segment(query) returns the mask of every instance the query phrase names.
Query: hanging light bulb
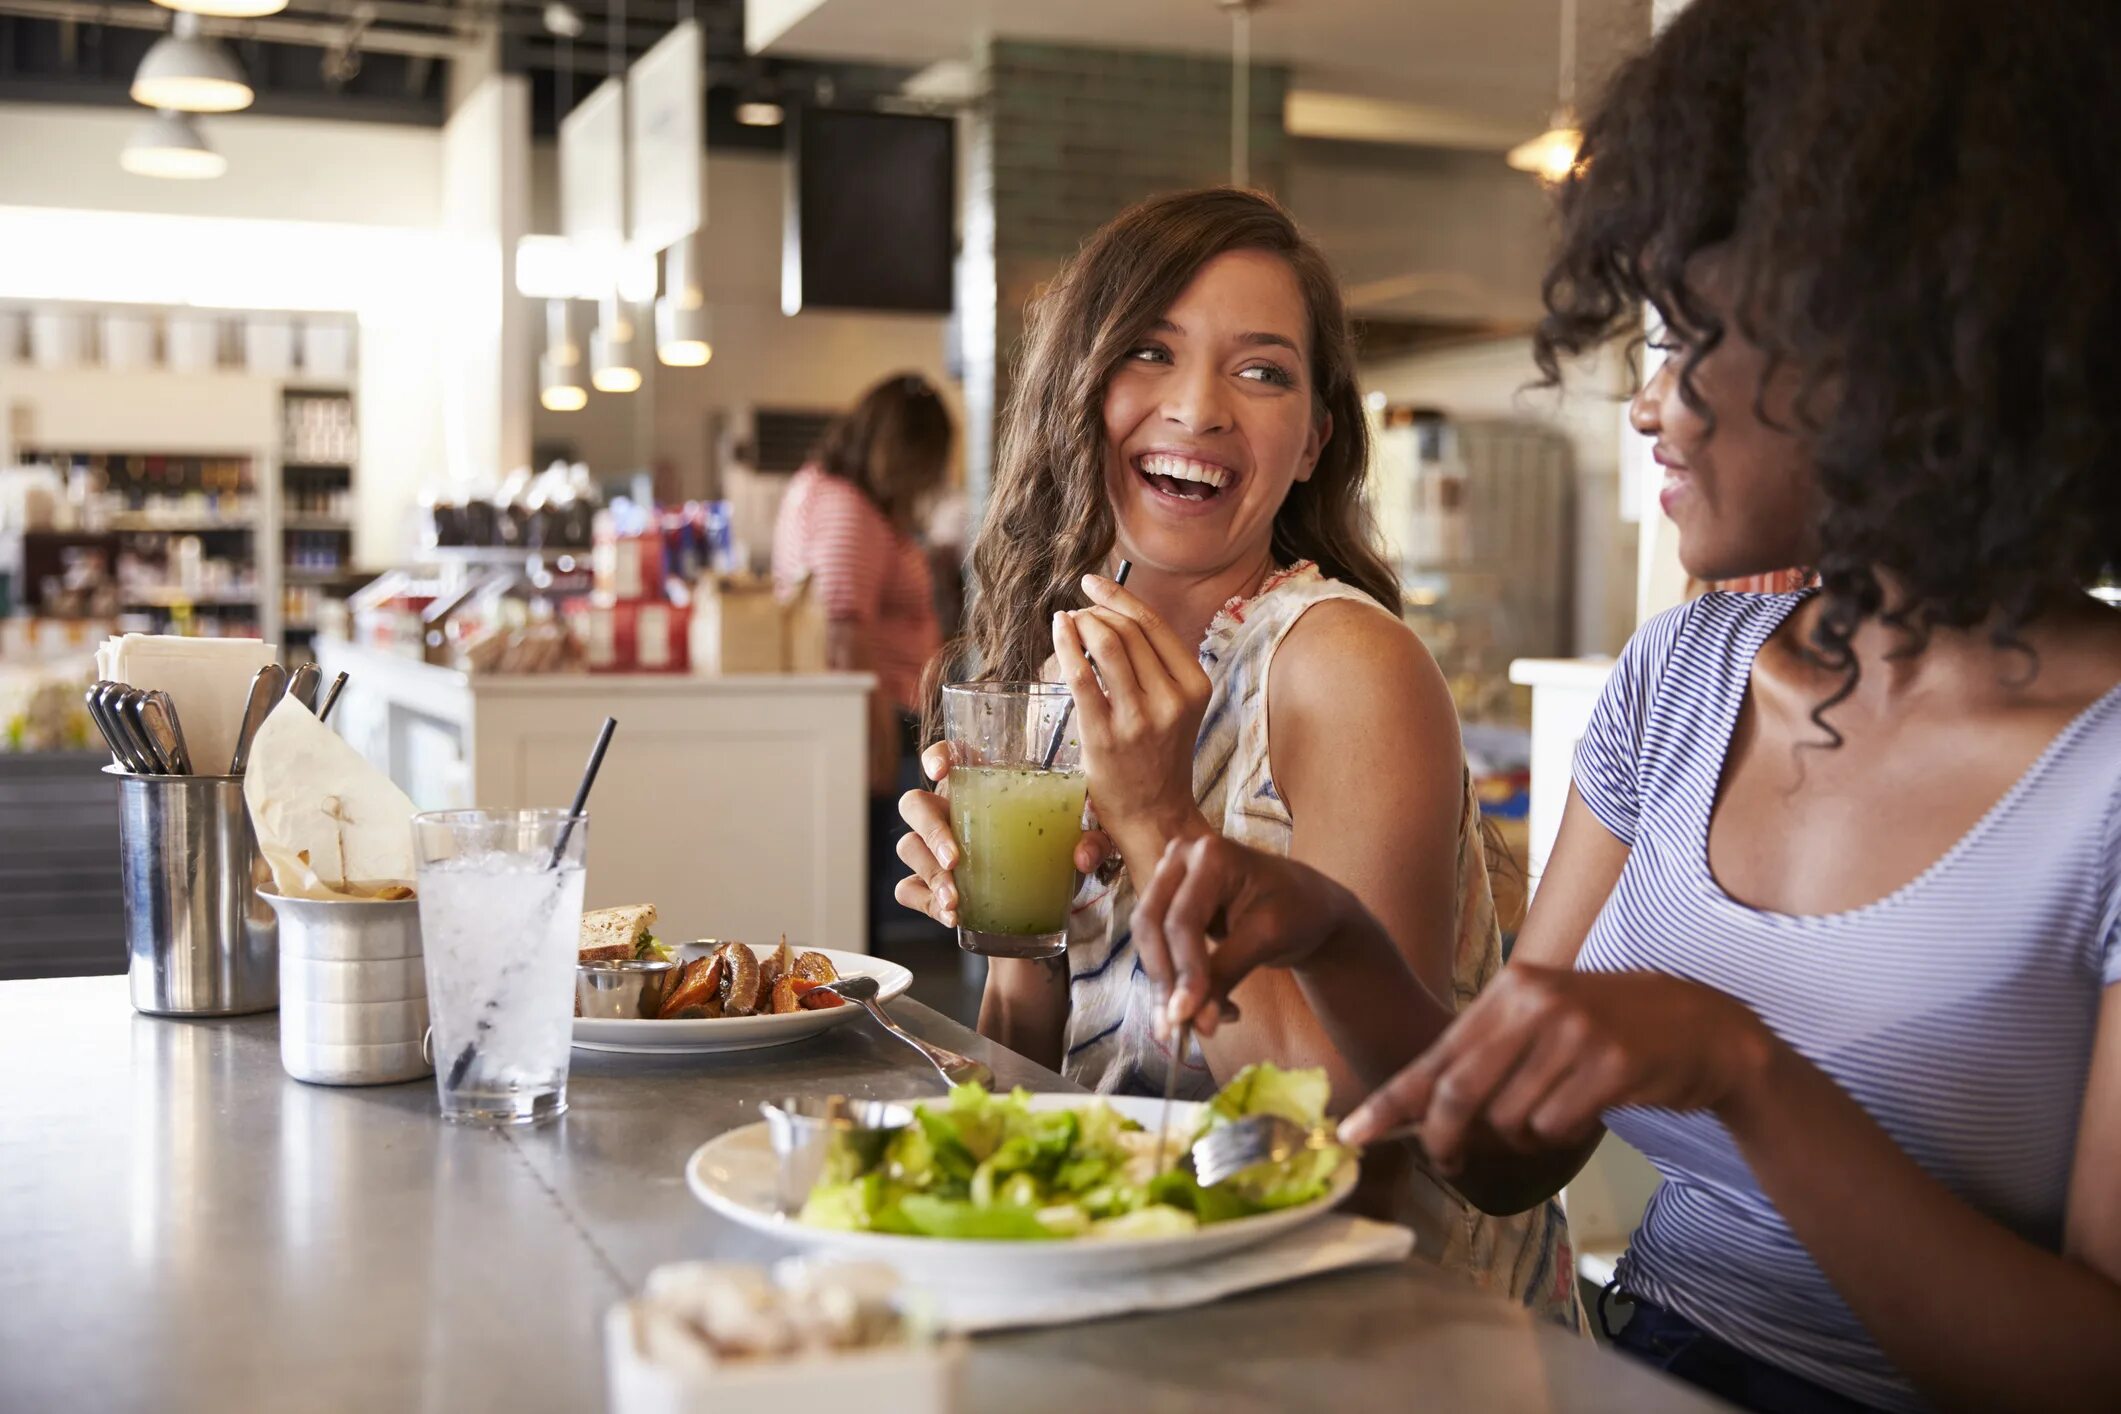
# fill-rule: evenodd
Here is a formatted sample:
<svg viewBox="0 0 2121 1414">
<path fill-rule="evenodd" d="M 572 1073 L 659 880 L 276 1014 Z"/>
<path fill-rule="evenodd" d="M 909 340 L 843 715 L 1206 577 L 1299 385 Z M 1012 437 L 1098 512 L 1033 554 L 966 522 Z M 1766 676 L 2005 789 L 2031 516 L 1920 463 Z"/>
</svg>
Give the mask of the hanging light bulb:
<svg viewBox="0 0 2121 1414">
<path fill-rule="evenodd" d="M 1572 111 L 1561 108 L 1551 117 L 1549 130 L 1512 148 L 1506 156 L 1506 162 L 1514 169 L 1534 174 L 1551 185 L 1566 180 L 1576 168 L 1584 136 Z"/>
<path fill-rule="evenodd" d="M 664 365 L 694 367 L 707 365 L 713 355 L 710 318 L 705 306 L 704 290 L 699 268 L 699 238 L 697 233 L 679 239 L 665 253 L 665 293 L 655 304 L 657 357 Z"/>
<path fill-rule="evenodd" d="M 581 410 L 587 403 L 588 395 L 582 379 L 582 349 L 575 338 L 569 300 L 555 298 L 547 301 L 547 343 L 539 364 L 541 405 L 550 412 L 569 412 Z"/>
<path fill-rule="evenodd" d="M 144 106 L 196 113 L 224 113 L 248 108 L 256 96 L 234 56 L 222 44 L 201 35 L 199 18 L 193 13 L 177 13 L 170 34 L 156 41 L 143 58 L 130 86 L 130 97 Z"/>
<path fill-rule="evenodd" d="M 288 0 L 155 0 L 155 3 L 167 9 L 207 16 L 244 19 L 259 18 L 279 13 L 287 7 Z"/>
<path fill-rule="evenodd" d="M 136 175 L 177 179 L 211 179 L 225 173 L 228 160 L 209 146 L 194 120 L 185 113 L 160 110 L 138 127 L 129 138 L 118 159 L 122 169 Z"/>
<path fill-rule="evenodd" d="M 631 308 L 613 291 L 600 300 L 598 325 L 589 338 L 589 354 L 592 386 L 604 393 L 632 393 L 643 384 L 637 354 L 637 339 Z"/>
<path fill-rule="evenodd" d="M 587 390 L 580 385 L 578 370 L 558 367 L 548 359 L 540 358 L 540 405 L 550 412 L 571 412 L 583 410 L 588 400 Z"/>
<path fill-rule="evenodd" d="M 1510 149 L 1505 160 L 1512 169 L 1533 173 L 1550 185 L 1562 182 L 1578 169 L 1583 137 L 1573 104 L 1575 77 L 1576 41 L 1576 0 L 1560 0 L 1559 102 L 1546 131 Z"/>
</svg>

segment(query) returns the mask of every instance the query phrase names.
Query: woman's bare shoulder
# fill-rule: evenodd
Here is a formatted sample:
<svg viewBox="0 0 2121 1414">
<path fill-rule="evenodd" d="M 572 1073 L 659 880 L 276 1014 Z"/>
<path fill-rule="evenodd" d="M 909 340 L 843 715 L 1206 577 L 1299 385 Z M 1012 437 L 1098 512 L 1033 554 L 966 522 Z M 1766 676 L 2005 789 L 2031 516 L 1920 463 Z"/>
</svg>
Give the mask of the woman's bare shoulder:
<svg viewBox="0 0 2121 1414">
<path fill-rule="evenodd" d="M 1418 635 L 1403 622 L 1366 601 L 1333 598 L 1312 606 L 1291 626 L 1276 653 L 1269 681 L 1269 708 L 1275 733 L 1351 741 L 1375 732 L 1413 735 L 1401 738 L 1402 746 L 1458 747 L 1456 710 L 1444 675 Z"/>
</svg>

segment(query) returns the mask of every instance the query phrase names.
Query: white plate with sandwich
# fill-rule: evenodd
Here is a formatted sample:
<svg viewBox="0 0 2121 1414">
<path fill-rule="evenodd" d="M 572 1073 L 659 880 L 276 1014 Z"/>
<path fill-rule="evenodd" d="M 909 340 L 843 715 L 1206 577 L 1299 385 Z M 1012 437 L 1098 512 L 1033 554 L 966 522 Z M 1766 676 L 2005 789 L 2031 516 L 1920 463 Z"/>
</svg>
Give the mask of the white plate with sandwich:
<svg viewBox="0 0 2121 1414">
<path fill-rule="evenodd" d="M 677 947 L 657 941 L 653 932 L 657 910 L 646 904 L 585 912 L 578 961 L 573 1046 L 592 1051 L 651 1054 L 707 1054 L 758 1049 L 798 1042 L 852 1020 L 863 1009 L 822 989 L 828 982 L 857 975 L 875 978 L 882 1003 L 904 994 L 913 980 L 908 969 L 883 959 L 835 950 L 791 947 L 786 941 L 766 948 L 715 939 Z"/>
</svg>

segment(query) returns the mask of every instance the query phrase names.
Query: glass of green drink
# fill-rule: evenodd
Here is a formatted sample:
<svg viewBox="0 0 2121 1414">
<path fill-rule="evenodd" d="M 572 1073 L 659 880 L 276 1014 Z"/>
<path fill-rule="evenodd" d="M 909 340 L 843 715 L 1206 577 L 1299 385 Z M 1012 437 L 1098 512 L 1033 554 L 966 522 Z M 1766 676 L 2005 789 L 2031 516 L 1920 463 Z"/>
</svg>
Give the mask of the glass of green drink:
<svg viewBox="0 0 2121 1414">
<path fill-rule="evenodd" d="M 951 756 L 948 790 L 952 831 L 961 853 L 953 874 L 958 897 L 959 944 L 965 950 L 991 956 L 1029 958 L 1057 956 L 1065 951 L 1067 920 L 1076 884 L 1073 853 L 1081 834 L 1086 791 L 1068 689 L 1063 684 L 1032 682 L 977 682 L 944 687 L 945 733 Z"/>
</svg>

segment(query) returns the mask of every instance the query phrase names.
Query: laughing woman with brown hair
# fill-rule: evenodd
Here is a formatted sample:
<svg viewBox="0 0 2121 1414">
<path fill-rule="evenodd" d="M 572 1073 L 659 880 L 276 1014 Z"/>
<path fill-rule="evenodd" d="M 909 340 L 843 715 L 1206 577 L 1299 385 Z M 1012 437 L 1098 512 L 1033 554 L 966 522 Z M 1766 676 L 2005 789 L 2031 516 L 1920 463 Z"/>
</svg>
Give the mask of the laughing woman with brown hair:
<svg viewBox="0 0 2121 1414">
<path fill-rule="evenodd" d="M 1360 1097 L 1361 1059 L 1345 1057 L 1313 1012 L 1306 975 L 1264 973 L 1236 990 L 1224 1025 L 1177 1056 L 1155 1031 L 1159 1000 L 1132 947 L 1133 880 L 1147 879 L 1169 845 L 1214 832 L 1315 864 L 1392 923 L 1399 966 L 1454 1003 L 1468 999 L 1499 965 L 1499 941 L 1453 701 L 1433 661 L 1399 617 L 1398 582 L 1374 547 L 1362 501 L 1369 446 L 1339 292 L 1325 261 L 1271 198 L 1220 188 L 1147 201 L 1094 234 L 1039 300 L 1003 429 L 995 484 L 973 557 L 970 653 L 985 678 L 1063 677 L 1074 692 L 1092 808 L 1101 828 L 1077 853 L 1085 874 L 1063 960 L 992 960 L 980 1029 L 1102 1093 L 1161 1094 L 1175 1065 L 1179 1095 L 1200 1099 L 1250 1061 L 1325 1068 L 1343 1105 Z M 1555 1205 L 1503 1220 L 1478 1215 L 1403 1148 L 1377 1150 L 1364 1165 L 1371 1206 L 1416 1226 L 1422 1252 L 1566 1321 L 1578 1318 L 1564 1226 Z M 957 849 L 940 796 L 919 791 L 906 797 L 902 901 L 953 924 Z M 948 755 L 938 746 L 925 759 L 947 790 Z M 1105 576 L 1123 558 L 1134 566 L 1126 589 Z"/>
</svg>

